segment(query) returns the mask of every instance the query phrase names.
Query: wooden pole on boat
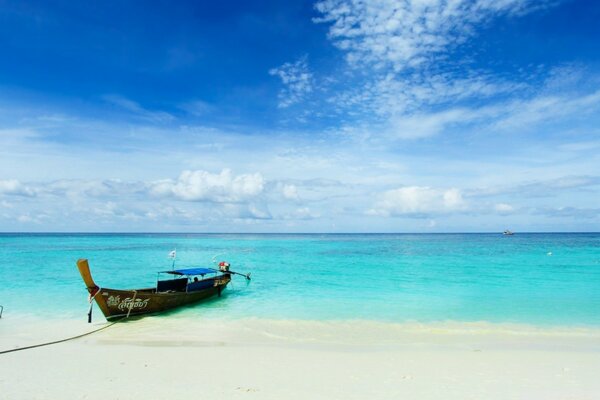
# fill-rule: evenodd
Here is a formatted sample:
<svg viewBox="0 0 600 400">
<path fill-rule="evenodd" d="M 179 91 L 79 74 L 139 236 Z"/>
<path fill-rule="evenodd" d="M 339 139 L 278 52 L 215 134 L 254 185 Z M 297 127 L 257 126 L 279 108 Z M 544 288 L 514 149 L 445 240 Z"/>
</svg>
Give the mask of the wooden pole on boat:
<svg viewBox="0 0 600 400">
<path fill-rule="evenodd" d="M 88 290 L 91 293 L 92 290 L 99 287 L 95 283 L 92 277 L 87 259 L 79 259 L 77 262 L 77 267 Z"/>
<path fill-rule="evenodd" d="M 93 299 L 98 292 L 99 288 L 95 283 L 92 278 L 89 266 L 87 259 L 80 259 L 76 262 L 80 273 L 90 295 L 89 301 L 90 303 L 90 307 L 88 313 L 88 323 L 92 322 Z"/>
</svg>

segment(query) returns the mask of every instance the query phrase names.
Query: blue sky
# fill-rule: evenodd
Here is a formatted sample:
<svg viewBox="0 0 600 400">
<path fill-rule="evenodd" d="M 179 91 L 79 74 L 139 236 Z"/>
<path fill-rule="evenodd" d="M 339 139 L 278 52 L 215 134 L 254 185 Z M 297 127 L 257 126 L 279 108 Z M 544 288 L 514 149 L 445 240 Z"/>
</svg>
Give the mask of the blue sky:
<svg viewBox="0 0 600 400">
<path fill-rule="evenodd" d="M 329 1 L 314 2 L 108 2 L 97 3 L 0 1 L 0 231 L 346 232 L 495 232 L 509 228 L 516 231 L 600 231 L 600 3 L 592 1 L 479 0 Z"/>
</svg>

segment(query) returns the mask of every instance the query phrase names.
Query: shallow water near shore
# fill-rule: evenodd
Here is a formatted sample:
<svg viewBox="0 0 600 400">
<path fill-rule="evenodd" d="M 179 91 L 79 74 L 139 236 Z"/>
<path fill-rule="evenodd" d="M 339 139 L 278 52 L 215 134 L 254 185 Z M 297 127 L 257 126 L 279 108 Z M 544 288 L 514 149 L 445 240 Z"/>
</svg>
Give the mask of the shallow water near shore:
<svg viewBox="0 0 600 400">
<path fill-rule="evenodd" d="M 171 262 L 166 255 L 177 248 L 177 267 L 213 266 L 210 260 L 228 260 L 236 271 L 252 273 L 253 280 L 248 285 L 243 278 L 236 279 L 221 298 L 171 312 L 169 317 L 179 319 L 209 318 L 332 321 L 361 320 L 396 323 L 441 321 L 511 323 L 545 326 L 567 326 L 600 327 L 600 234 L 518 234 L 508 237 L 497 234 L 355 234 L 341 235 L 185 234 L 0 234 L 0 305 L 4 306 L 4 318 L 84 319 L 87 312 L 87 294 L 75 265 L 77 258 L 88 258 L 95 281 L 103 287 L 124 288 L 146 287 L 155 285 L 157 271 L 171 269 Z M 94 320 L 103 320 L 100 311 L 95 309 Z"/>
</svg>

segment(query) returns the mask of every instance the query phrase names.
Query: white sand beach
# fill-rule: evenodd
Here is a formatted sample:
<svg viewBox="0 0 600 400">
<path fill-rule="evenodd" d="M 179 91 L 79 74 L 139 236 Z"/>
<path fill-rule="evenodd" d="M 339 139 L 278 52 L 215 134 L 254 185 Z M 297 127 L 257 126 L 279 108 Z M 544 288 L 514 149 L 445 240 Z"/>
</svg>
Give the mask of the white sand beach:
<svg viewBox="0 0 600 400">
<path fill-rule="evenodd" d="M 115 325 L 84 338 L 50 346 L 0 355 L 0 399 L 188 399 L 466 399 L 563 399 L 592 400 L 600 398 L 600 329 L 539 328 L 519 325 L 476 323 L 391 324 L 362 321 L 337 322 L 192 319 L 175 317 L 151 317 Z M 104 321 L 89 325 L 82 321 L 37 322 L 2 319 L 0 323 L 0 351 L 70 336 L 103 326 Z"/>
</svg>

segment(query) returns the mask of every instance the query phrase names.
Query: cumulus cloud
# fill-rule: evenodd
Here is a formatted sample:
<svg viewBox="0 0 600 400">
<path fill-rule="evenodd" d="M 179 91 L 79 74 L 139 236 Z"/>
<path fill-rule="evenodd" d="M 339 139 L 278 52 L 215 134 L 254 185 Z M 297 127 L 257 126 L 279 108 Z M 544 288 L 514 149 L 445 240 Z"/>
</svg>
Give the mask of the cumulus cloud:
<svg viewBox="0 0 600 400">
<path fill-rule="evenodd" d="M 247 201 L 255 198 L 263 192 L 265 181 L 261 174 L 257 173 L 253 174 L 245 174 L 234 176 L 230 169 L 224 169 L 218 174 L 213 174 L 209 172 L 200 170 L 194 171 L 183 171 L 177 180 L 167 179 L 153 182 L 149 185 L 151 193 L 157 196 L 163 196 L 172 197 L 186 201 L 207 201 L 219 203 L 238 202 Z"/>
<path fill-rule="evenodd" d="M 78 224 L 94 226 L 98 223 L 107 224 L 127 221 L 142 225 L 159 219 L 166 224 L 185 226 L 192 224 L 200 226 L 219 221 L 263 220 L 272 218 L 267 202 L 266 196 L 262 196 L 265 190 L 265 180 L 260 173 L 234 175 L 230 170 L 225 169 L 218 173 L 212 173 L 205 171 L 183 171 L 178 178 L 153 181 L 124 181 L 116 179 L 96 180 L 61 180 L 45 182 L 29 182 L 25 184 L 15 180 L 0 180 L 0 219 L 7 221 L 18 221 L 19 216 L 24 215 L 33 218 L 28 222 L 38 221 L 45 210 L 50 209 L 55 213 L 50 218 L 59 224 L 52 229 L 59 229 L 63 225 L 73 224 L 76 219 Z M 9 196 L 27 196 L 27 201 L 9 203 L 2 198 Z M 25 222 L 23 218 L 19 222 Z"/>
<path fill-rule="evenodd" d="M 368 211 L 368 214 L 382 216 L 401 216 L 424 217 L 433 214 L 441 214 L 466 210 L 467 206 L 460 190 L 455 188 L 445 189 L 438 189 L 429 187 L 413 186 L 408 186 L 384 192 L 376 203 L 374 208 Z"/>
<path fill-rule="evenodd" d="M 278 108 L 286 108 L 305 99 L 305 98 L 313 89 L 313 76 L 308 67 L 307 57 L 305 56 L 292 63 L 286 63 L 276 68 L 270 69 L 268 74 L 279 77 L 284 87 L 279 94 L 279 99 Z"/>
</svg>

